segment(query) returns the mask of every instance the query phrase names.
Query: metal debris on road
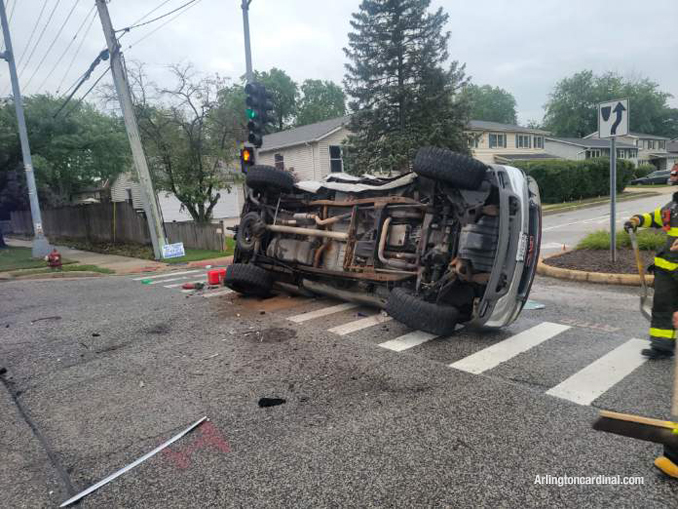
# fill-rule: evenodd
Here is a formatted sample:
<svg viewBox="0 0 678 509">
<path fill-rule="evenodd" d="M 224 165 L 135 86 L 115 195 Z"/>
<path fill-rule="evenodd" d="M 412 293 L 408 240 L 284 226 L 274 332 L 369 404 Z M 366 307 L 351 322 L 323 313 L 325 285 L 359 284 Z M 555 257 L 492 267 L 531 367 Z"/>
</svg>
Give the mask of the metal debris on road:
<svg viewBox="0 0 678 509">
<path fill-rule="evenodd" d="M 545 308 L 545 305 L 532 300 L 528 300 L 525 304 L 523 309 L 528 310 L 536 310 Z"/>
<path fill-rule="evenodd" d="M 126 466 L 90 487 L 61 504 L 59 507 L 65 507 L 81 499 L 140 464 L 192 431 L 205 421 L 209 419 L 205 416 L 184 430 L 167 441 L 132 463 Z"/>
</svg>

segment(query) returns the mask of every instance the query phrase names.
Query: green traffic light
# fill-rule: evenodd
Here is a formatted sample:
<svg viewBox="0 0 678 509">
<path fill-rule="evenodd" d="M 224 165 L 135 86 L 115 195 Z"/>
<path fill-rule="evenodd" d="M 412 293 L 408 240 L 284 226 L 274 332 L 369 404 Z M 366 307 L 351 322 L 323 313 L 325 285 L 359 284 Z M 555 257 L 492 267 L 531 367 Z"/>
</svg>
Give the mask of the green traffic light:
<svg viewBox="0 0 678 509">
<path fill-rule="evenodd" d="M 253 119 L 256 118 L 257 114 L 255 110 L 251 108 L 248 108 L 246 111 L 247 116 L 249 119 Z"/>
</svg>

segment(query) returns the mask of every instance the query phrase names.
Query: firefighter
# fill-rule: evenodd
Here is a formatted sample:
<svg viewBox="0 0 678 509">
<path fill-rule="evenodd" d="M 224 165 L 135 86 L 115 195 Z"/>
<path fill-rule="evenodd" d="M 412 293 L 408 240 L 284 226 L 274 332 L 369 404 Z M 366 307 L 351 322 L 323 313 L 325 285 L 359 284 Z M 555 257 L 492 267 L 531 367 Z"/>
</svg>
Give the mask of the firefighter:
<svg viewBox="0 0 678 509">
<path fill-rule="evenodd" d="M 678 309 L 678 192 L 673 194 L 672 200 L 666 205 L 651 212 L 633 216 L 624 225 L 626 229 L 641 227 L 651 227 L 663 229 L 667 234 L 667 240 L 665 245 L 656 255 L 653 266 L 655 278 L 654 283 L 655 290 L 652 308 L 652 318 L 650 328 L 650 348 L 642 350 L 642 354 L 651 359 L 659 359 L 668 358 L 674 355 L 676 336 L 676 330 L 672 322 L 673 315 Z M 673 166 L 669 179 L 671 183 L 678 183 L 678 162 Z"/>
</svg>

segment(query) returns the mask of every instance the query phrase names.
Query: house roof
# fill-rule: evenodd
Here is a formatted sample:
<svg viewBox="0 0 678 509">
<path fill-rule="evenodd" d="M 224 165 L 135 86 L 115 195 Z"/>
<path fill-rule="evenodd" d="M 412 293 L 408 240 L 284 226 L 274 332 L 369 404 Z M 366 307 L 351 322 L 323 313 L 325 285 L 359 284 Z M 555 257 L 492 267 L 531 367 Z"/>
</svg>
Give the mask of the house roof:
<svg viewBox="0 0 678 509">
<path fill-rule="evenodd" d="M 305 143 L 309 143 L 317 141 L 337 130 L 347 123 L 350 117 L 348 115 L 331 119 L 286 130 L 264 136 L 262 142 L 261 152 L 265 152 Z"/>
<path fill-rule="evenodd" d="M 678 140 L 676 141 L 668 142 L 666 145 L 666 149 L 668 152 L 677 153 L 678 153 Z"/>
<path fill-rule="evenodd" d="M 546 142 L 558 142 L 577 146 L 585 148 L 610 148 L 610 140 L 606 139 L 592 138 L 575 138 L 553 137 L 546 137 Z M 616 146 L 618 148 L 638 148 L 631 144 L 617 141 Z"/>
<path fill-rule="evenodd" d="M 527 154 L 495 154 L 495 160 L 516 161 L 538 160 L 551 159 L 562 159 L 559 157 L 551 154 L 545 153 L 531 153 Z"/>
<path fill-rule="evenodd" d="M 641 133 L 630 131 L 627 136 L 630 136 L 640 138 L 645 138 L 661 140 L 668 140 L 670 139 L 662 136 Z M 598 135 L 598 131 L 596 131 L 584 137 L 586 139 L 590 139 L 593 137 Z"/>
<path fill-rule="evenodd" d="M 538 129 L 533 129 L 511 124 L 507 124 L 495 122 L 478 120 L 470 120 L 467 127 L 472 130 L 492 131 L 501 132 L 516 132 L 532 134 L 549 135 L 550 132 Z"/>
<path fill-rule="evenodd" d="M 263 137 L 263 143 L 260 152 L 268 152 L 292 146 L 319 141 L 348 123 L 350 115 L 338 117 L 315 123 L 270 134 Z M 476 130 L 500 132 L 517 132 L 530 134 L 547 135 L 550 132 L 537 129 L 532 129 L 516 125 L 485 121 L 475 120 L 470 120 L 467 126 L 469 130 Z"/>
</svg>

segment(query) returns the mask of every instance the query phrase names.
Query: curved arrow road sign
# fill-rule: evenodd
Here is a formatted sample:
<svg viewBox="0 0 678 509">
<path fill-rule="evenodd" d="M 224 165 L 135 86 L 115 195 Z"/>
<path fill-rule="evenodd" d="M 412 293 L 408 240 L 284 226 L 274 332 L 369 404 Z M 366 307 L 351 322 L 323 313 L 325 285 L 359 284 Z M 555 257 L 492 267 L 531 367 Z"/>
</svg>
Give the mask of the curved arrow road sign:
<svg viewBox="0 0 678 509">
<path fill-rule="evenodd" d="M 628 134 L 629 115 L 627 99 L 606 102 L 599 105 L 598 123 L 599 129 L 599 138 L 609 138 L 617 136 L 623 136 Z"/>
</svg>

